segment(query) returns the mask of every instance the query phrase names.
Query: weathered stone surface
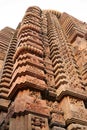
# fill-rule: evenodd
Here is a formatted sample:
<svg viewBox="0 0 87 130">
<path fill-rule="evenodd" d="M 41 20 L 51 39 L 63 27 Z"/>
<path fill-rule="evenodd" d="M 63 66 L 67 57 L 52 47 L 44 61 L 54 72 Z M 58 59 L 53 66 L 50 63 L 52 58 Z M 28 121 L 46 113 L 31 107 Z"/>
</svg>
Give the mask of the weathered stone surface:
<svg viewBox="0 0 87 130">
<path fill-rule="evenodd" d="M 83 101 L 81 99 L 77 99 L 73 97 L 68 97 L 70 96 L 66 97 L 61 101 L 60 105 L 62 105 L 62 110 L 64 113 L 64 118 L 67 124 L 73 123 L 73 122 L 84 125 L 87 125 L 87 110 L 84 105 Z"/>
<path fill-rule="evenodd" d="M 50 116 L 50 112 L 49 108 L 46 103 L 46 100 L 42 100 L 40 94 L 40 92 L 35 92 L 27 90 L 23 90 L 25 91 L 21 92 L 18 94 L 16 99 L 12 105 L 9 110 L 9 112 L 13 110 L 14 115 L 15 114 L 19 114 L 21 111 L 21 113 L 25 113 L 26 110 L 29 114 L 30 111 L 30 113 L 34 113 L 48 117 Z M 19 103 L 20 101 L 20 105 Z"/>
<path fill-rule="evenodd" d="M 67 130 L 77 130 L 82 129 L 86 130 L 87 122 L 87 24 L 82 22 L 77 19 L 66 13 L 61 13 L 56 11 L 50 10 L 41 10 L 39 7 L 35 6 L 33 7 L 29 7 L 26 12 L 21 22 L 18 26 L 16 30 L 11 29 L 7 27 L 0 31 L 0 122 L 0 129 L 3 130 Z"/>
<path fill-rule="evenodd" d="M 57 90 L 57 100 L 60 100 L 65 94 L 65 96 L 68 95 L 72 96 L 83 99 L 83 100 L 87 100 L 87 89 L 84 87 L 82 87 L 77 84 L 76 86 L 72 86 L 72 88 L 70 84 L 70 86 L 68 85 L 61 85 Z"/>
<path fill-rule="evenodd" d="M 78 124 L 72 124 L 68 126 L 67 130 L 75 130 L 73 129 L 78 130 L 87 130 L 87 126 L 82 125 Z"/>
<path fill-rule="evenodd" d="M 64 130 L 66 129 L 59 127 L 55 126 L 51 129 L 54 130 Z"/>
</svg>

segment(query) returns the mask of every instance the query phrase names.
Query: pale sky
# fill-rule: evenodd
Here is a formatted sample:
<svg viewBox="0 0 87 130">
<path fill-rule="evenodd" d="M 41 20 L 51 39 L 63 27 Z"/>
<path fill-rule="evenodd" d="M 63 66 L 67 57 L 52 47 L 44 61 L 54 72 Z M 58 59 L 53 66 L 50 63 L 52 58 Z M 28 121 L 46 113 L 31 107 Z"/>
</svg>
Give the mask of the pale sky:
<svg viewBox="0 0 87 130">
<path fill-rule="evenodd" d="M 11 27 L 15 29 L 16 29 L 16 28 L 18 24 L 22 19 L 25 13 L 26 9 L 30 6 L 34 6 L 34 5 L 38 6 L 42 9 L 50 9 L 57 10 L 61 12 L 66 12 L 71 15 L 75 17 L 84 22 L 87 22 L 87 0 L 0 0 L 0 30 L 7 26 Z"/>
</svg>

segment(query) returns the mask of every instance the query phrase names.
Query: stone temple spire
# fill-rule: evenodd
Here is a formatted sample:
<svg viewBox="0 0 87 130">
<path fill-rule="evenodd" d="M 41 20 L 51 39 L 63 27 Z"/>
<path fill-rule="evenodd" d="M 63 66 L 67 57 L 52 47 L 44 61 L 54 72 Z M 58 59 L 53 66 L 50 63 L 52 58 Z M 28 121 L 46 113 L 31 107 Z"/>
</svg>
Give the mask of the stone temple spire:
<svg viewBox="0 0 87 130">
<path fill-rule="evenodd" d="M 38 6 L 34 6 L 27 9 L 23 18 L 16 30 L 11 29 L 6 27 L 6 32 L 1 30 L 0 35 L 1 42 L 0 47 L 1 45 L 0 52 L 0 85 L 0 130 L 87 130 L 87 35 L 87 24 L 82 22 L 77 19 L 66 13 L 61 13 L 57 11 L 51 10 L 41 10 Z"/>
</svg>

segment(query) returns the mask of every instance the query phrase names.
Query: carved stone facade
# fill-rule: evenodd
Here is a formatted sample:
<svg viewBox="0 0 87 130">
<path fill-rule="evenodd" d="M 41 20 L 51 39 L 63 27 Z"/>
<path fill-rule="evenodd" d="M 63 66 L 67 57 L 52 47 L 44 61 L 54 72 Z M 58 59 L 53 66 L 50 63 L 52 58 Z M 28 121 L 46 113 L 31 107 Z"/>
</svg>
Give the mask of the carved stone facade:
<svg viewBox="0 0 87 130">
<path fill-rule="evenodd" d="M 61 13 L 56 11 L 50 10 L 42 10 L 38 7 L 34 6 L 33 7 L 29 7 L 26 11 L 25 15 L 15 31 L 10 28 L 6 28 L 0 31 L 0 37 L 0 96 L 0 130 L 87 130 L 87 24 L 82 22 L 77 19 L 66 13 Z"/>
</svg>

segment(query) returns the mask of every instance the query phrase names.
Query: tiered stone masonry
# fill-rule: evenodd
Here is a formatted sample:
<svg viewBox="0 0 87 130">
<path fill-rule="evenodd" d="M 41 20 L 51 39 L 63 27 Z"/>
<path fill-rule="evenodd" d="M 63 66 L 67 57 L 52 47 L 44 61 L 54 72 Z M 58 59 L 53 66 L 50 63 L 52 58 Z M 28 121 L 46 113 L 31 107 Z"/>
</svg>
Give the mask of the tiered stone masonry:
<svg viewBox="0 0 87 130">
<path fill-rule="evenodd" d="M 1 70 L 0 77 L 0 130 L 87 130 L 87 24 L 77 19 L 66 13 L 61 13 L 57 11 L 49 10 L 42 10 L 38 7 L 34 6 L 28 8 L 22 20 L 18 26 L 16 30 L 6 28 L 7 31 L 3 33 L 0 33 L 2 51 L 0 47 L 0 72 Z"/>
</svg>

